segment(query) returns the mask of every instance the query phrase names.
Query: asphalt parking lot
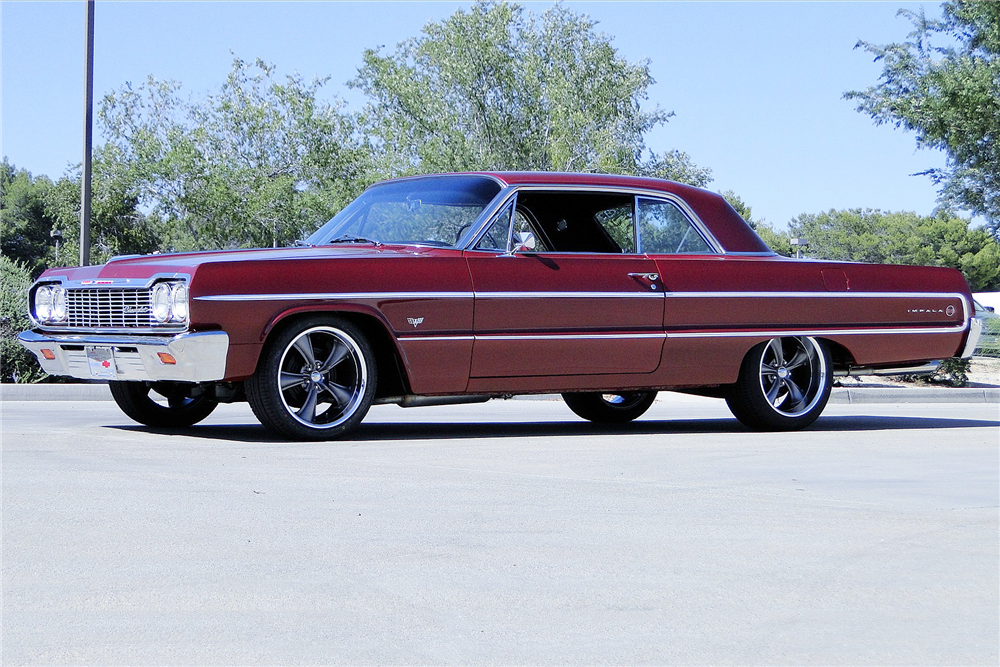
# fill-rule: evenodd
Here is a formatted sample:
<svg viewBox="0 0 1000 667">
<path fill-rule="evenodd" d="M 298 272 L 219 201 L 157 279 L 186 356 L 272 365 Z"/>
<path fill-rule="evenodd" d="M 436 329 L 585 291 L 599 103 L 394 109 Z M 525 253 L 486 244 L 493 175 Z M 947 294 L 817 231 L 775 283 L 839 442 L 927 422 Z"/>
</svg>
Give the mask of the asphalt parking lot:
<svg viewBox="0 0 1000 667">
<path fill-rule="evenodd" d="M 558 401 L 497 401 L 480 405 L 410 409 L 376 406 L 354 440 L 335 443 L 289 443 L 268 436 L 245 405 L 223 406 L 202 425 L 183 432 L 155 432 L 130 423 L 111 402 L 2 402 L 2 664 L 43 664 L 998 664 L 1000 640 L 1000 407 L 996 404 L 831 405 L 812 429 L 801 433 L 754 434 L 739 425 L 719 401 L 666 394 L 641 421 L 622 429 L 599 428 L 577 419 Z"/>
</svg>

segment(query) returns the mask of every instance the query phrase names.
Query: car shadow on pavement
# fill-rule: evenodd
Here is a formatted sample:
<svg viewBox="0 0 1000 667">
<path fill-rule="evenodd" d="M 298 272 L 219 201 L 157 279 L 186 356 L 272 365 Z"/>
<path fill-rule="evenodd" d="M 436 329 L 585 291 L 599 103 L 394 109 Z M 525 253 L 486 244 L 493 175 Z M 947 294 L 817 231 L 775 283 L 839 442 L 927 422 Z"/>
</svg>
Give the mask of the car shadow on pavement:
<svg viewBox="0 0 1000 667">
<path fill-rule="evenodd" d="M 363 423 L 347 437 L 337 441 L 342 443 L 399 440 L 433 440 L 479 438 L 538 437 L 559 437 L 618 434 L 623 435 L 654 435 L 728 433 L 767 435 L 753 432 L 734 419 L 717 419 L 641 420 L 621 425 L 603 425 L 580 421 L 512 422 L 379 422 Z M 993 427 L 1000 426 L 1000 421 L 925 417 L 863 416 L 824 416 L 800 433 Z M 104 428 L 143 433 L 150 433 L 225 441 L 271 443 L 293 442 L 275 435 L 256 424 L 223 425 L 218 424 L 204 424 L 182 429 L 153 428 L 136 425 L 109 425 Z"/>
</svg>

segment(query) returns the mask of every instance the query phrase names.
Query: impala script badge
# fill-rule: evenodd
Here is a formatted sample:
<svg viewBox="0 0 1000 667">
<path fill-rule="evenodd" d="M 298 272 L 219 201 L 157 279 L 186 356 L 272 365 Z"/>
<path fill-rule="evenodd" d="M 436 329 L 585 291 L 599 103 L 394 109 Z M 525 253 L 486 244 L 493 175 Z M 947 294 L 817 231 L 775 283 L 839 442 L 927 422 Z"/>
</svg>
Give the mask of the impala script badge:
<svg viewBox="0 0 1000 667">
<path fill-rule="evenodd" d="M 419 325 L 424 321 L 424 320 L 423 316 L 419 318 L 407 318 L 407 322 L 413 326 L 415 328 Z"/>
<path fill-rule="evenodd" d="M 916 313 L 939 314 L 944 314 L 950 317 L 955 314 L 955 306 L 950 305 L 945 309 L 926 309 L 922 308 L 910 309 L 907 310 L 908 313 Z"/>
</svg>

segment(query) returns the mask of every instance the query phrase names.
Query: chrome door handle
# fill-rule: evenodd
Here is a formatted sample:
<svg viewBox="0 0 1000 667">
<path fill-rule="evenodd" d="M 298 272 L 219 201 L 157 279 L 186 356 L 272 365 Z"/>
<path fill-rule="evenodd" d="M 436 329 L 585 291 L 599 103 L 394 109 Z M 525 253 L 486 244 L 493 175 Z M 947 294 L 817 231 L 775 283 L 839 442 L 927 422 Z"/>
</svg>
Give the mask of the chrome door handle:
<svg viewBox="0 0 1000 667">
<path fill-rule="evenodd" d="M 638 272 L 631 272 L 626 275 L 632 278 L 639 279 L 642 281 L 647 283 L 652 290 L 656 290 L 657 286 L 656 282 L 659 277 L 658 273 Z"/>
</svg>

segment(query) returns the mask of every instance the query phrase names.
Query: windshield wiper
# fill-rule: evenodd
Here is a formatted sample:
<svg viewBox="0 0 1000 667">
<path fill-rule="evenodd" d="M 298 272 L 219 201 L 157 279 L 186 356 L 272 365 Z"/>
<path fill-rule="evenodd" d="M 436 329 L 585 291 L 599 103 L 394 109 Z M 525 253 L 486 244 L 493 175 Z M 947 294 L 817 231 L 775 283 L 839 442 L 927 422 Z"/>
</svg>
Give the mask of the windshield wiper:
<svg viewBox="0 0 1000 667">
<path fill-rule="evenodd" d="M 377 247 L 384 245 L 380 241 L 352 235 L 342 235 L 328 241 L 327 244 L 344 243 L 370 243 Z"/>
<path fill-rule="evenodd" d="M 296 239 L 293 244 L 293 247 L 315 247 L 314 245 L 307 242 L 301 239 Z"/>
</svg>

